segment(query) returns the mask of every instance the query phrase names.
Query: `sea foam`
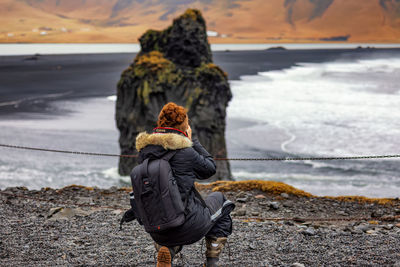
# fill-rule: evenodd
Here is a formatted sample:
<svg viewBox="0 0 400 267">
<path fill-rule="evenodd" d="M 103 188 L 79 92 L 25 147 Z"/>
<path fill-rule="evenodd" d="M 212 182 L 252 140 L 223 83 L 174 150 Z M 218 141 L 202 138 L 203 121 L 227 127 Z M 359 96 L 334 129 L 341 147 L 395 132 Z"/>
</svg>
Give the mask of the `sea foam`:
<svg viewBox="0 0 400 267">
<path fill-rule="evenodd" d="M 271 124 L 284 129 L 290 134 L 290 138 L 282 145 L 282 149 L 292 153 L 315 155 L 335 156 L 345 155 L 394 154 L 400 145 L 398 138 L 400 126 L 398 115 L 400 111 L 400 99 L 399 95 L 400 73 L 400 58 L 384 60 L 360 60 L 356 62 L 334 62 L 318 64 L 314 63 L 303 63 L 289 69 L 278 71 L 263 72 L 253 77 L 244 77 L 239 81 L 232 81 L 231 85 L 234 97 L 228 109 L 228 118 L 254 119 Z M 370 77 L 379 71 L 382 75 Z M 392 82 L 387 81 L 389 75 Z"/>
</svg>

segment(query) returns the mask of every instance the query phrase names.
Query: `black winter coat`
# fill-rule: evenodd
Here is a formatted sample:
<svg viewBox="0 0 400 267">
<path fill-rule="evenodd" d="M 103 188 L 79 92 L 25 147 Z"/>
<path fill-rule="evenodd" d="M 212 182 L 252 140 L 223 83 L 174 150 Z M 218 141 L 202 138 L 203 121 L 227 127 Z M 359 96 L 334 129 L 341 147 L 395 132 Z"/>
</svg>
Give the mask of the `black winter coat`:
<svg viewBox="0 0 400 267">
<path fill-rule="evenodd" d="M 206 235 L 213 225 L 211 219 L 210 210 L 202 205 L 201 201 L 197 198 L 192 190 L 194 186 L 195 179 L 207 179 L 216 173 L 216 166 L 212 157 L 201 145 L 195 138 L 193 141 L 182 135 L 173 133 L 158 133 L 148 134 L 144 132 L 138 135 L 136 139 L 136 147 L 139 152 L 139 163 L 142 163 L 146 158 L 157 159 L 162 157 L 170 150 L 177 150 L 177 152 L 169 161 L 180 192 L 183 203 L 185 203 L 186 194 L 188 196 L 187 209 L 187 213 L 184 224 L 180 226 L 161 233 L 151 233 L 152 239 L 159 244 L 165 246 L 173 246 L 191 244 L 199 240 Z"/>
</svg>

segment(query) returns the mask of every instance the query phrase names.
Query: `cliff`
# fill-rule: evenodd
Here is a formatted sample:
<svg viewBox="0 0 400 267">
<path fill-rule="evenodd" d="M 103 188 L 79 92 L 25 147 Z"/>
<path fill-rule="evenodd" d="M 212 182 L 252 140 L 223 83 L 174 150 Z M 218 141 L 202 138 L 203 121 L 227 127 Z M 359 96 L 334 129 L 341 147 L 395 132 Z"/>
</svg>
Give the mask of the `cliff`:
<svg viewBox="0 0 400 267">
<path fill-rule="evenodd" d="M 135 154 L 135 136 L 142 131 L 150 131 L 156 126 L 157 116 L 163 105 L 170 101 L 174 102 L 187 108 L 194 137 L 197 137 L 204 147 L 215 157 L 226 157 L 225 128 L 226 107 L 232 96 L 228 82 L 227 74 L 212 62 L 212 56 L 207 38 L 205 21 L 199 11 L 189 9 L 182 15 L 174 20 L 172 25 L 163 31 L 148 30 L 139 40 L 141 45 L 141 51 L 130 66 L 123 72 L 117 87 L 116 120 L 120 135 L 119 141 L 122 154 Z M 228 161 L 217 161 L 217 173 L 212 179 L 230 179 L 231 175 Z M 137 162 L 135 158 L 121 158 L 119 165 L 119 174 L 128 175 Z"/>
</svg>

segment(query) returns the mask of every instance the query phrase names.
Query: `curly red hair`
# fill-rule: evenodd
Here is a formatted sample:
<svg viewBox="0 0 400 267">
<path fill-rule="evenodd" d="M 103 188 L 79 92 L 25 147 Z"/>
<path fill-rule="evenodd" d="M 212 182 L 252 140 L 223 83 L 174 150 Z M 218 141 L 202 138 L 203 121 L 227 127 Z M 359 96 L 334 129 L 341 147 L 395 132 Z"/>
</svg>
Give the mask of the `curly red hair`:
<svg viewBox="0 0 400 267">
<path fill-rule="evenodd" d="M 187 110 L 183 107 L 176 104 L 172 102 L 169 102 L 163 107 L 158 117 L 158 119 L 157 123 L 158 127 L 170 127 L 178 129 L 181 131 L 186 132 L 186 131 L 188 127 L 188 121 Z"/>
</svg>

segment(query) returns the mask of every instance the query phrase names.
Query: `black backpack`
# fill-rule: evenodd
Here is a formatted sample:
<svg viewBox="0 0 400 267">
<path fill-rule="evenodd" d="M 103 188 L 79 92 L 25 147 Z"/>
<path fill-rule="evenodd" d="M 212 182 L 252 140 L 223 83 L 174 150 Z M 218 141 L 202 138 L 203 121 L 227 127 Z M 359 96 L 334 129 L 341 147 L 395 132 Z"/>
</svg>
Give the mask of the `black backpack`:
<svg viewBox="0 0 400 267">
<path fill-rule="evenodd" d="M 131 173 L 131 179 L 133 190 L 135 209 L 136 216 L 145 227 L 146 232 L 160 232 L 180 225 L 184 223 L 188 196 L 186 196 L 185 203 L 183 203 L 179 190 L 170 165 L 169 160 L 175 155 L 176 151 L 170 151 L 161 158 L 151 160 L 147 159 L 133 169 Z"/>
</svg>

